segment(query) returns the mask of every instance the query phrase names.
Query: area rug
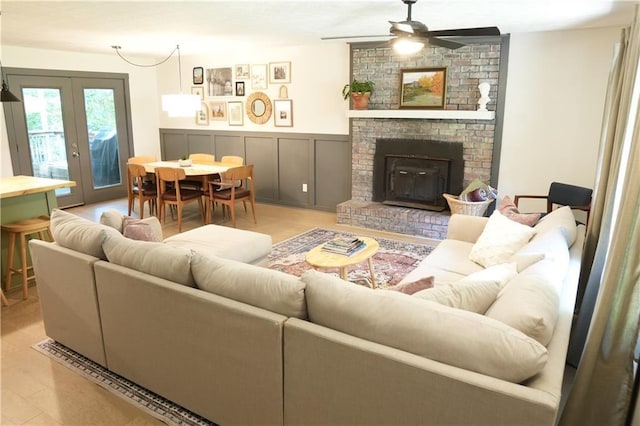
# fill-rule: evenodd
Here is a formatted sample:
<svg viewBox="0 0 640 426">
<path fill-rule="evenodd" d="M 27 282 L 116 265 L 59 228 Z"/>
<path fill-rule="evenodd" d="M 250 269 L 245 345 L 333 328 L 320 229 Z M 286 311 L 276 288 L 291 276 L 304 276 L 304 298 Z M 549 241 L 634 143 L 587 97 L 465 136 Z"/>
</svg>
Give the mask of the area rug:
<svg viewBox="0 0 640 426">
<path fill-rule="evenodd" d="M 410 272 L 433 250 L 435 246 L 412 243 L 377 237 L 373 237 L 379 244 L 380 248 L 373 258 L 376 284 L 383 288 L 392 286 L 398 283 Z M 314 228 L 306 232 L 274 245 L 268 259 L 267 267 L 273 269 L 300 276 L 306 271 L 313 268 L 305 260 L 306 253 L 316 246 L 339 236 L 356 236 L 356 234 L 321 228 Z M 348 276 L 349 281 L 368 286 L 370 281 L 369 267 L 367 261 L 349 267 Z M 340 271 L 327 269 L 322 271 L 338 276 Z M 358 234 L 364 236 L 370 236 L 365 234 Z"/>
<path fill-rule="evenodd" d="M 162 422 L 171 425 L 198 426 L 210 426 L 215 424 L 164 398 L 114 373 L 59 343 L 48 338 L 34 345 L 32 348 L 56 361 L 75 372 L 87 378 L 100 386 L 141 409 Z"/>
</svg>

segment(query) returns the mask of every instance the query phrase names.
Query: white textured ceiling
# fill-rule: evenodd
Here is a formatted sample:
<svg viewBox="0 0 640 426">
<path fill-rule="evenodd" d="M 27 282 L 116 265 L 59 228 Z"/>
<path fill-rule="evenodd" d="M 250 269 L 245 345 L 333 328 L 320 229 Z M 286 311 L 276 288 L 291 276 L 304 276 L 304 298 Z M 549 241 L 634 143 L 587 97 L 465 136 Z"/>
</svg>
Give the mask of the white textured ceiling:
<svg viewBox="0 0 640 426">
<path fill-rule="evenodd" d="M 183 55 L 242 48 L 244 44 L 295 45 L 323 42 L 320 37 L 332 36 L 388 35 L 389 20 L 401 21 L 406 18 L 407 8 L 400 0 L 286 1 L 263 0 L 259 1 L 95 1 L 56 1 L 2 0 L 1 4 L 1 40 L 3 45 L 102 53 L 112 52 L 112 45 L 122 46 L 122 53 L 160 57 L 167 54 L 178 44 Z M 636 1 L 588 0 L 420 0 L 413 7 L 412 18 L 426 24 L 430 30 L 487 26 L 498 26 L 502 33 L 548 31 L 579 28 L 628 25 L 632 20 Z"/>
</svg>

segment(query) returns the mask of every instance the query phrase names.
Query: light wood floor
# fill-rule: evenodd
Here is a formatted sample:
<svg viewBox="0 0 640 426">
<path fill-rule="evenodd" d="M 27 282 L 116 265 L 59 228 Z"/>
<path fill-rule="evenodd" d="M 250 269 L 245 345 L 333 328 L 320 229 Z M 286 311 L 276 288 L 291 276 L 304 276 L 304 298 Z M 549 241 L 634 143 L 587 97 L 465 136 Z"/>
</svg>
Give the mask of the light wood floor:
<svg viewBox="0 0 640 426">
<path fill-rule="evenodd" d="M 0 421 L 2 425 L 159 425 L 163 424 L 140 410 L 47 357 L 31 349 L 31 345 L 42 340 L 46 337 L 42 320 L 36 287 L 31 285 L 29 299 L 23 302 L 20 291 L 13 291 L 7 294 L 10 305 L 1 309 L 1 322 Z M 254 225 L 250 212 L 247 216 L 239 204 L 237 227 L 271 235 L 275 244 L 314 227 L 321 227 L 410 241 L 436 244 L 434 240 L 350 227 L 336 224 L 336 214 L 262 204 L 256 208 L 258 223 Z M 97 222 L 104 209 L 115 208 L 126 214 L 126 199 L 73 208 L 69 211 Z M 187 206 L 182 231 L 190 230 L 202 225 L 197 206 Z M 162 229 L 166 237 L 177 233 L 177 226 L 169 217 Z M 218 209 L 212 221 L 216 224 L 230 226 Z"/>
</svg>

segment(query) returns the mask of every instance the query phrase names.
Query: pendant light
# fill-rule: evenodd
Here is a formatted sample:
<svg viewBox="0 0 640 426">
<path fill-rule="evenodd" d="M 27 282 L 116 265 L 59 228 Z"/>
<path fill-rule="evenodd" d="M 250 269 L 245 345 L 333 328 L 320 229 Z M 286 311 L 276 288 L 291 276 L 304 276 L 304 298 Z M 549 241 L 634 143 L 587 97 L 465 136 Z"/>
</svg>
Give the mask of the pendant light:
<svg viewBox="0 0 640 426">
<path fill-rule="evenodd" d="M 4 71 L 0 62 L 0 73 L 2 76 L 2 84 L 0 101 L 3 102 L 21 102 L 21 99 L 20 99 L 9 90 L 9 85 L 5 82 L 5 78 Z"/>
<path fill-rule="evenodd" d="M 162 64 L 172 57 L 176 51 L 178 55 L 179 94 L 166 94 L 162 95 L 162 110 L 168 113 L 168 117 L 190 117 L 194 116 L 196 112 L 201 110 L 201 100 L 199 96 L 195 95 L 182 93 L 181 57 L 179 45 L 176 45 L 176 48 L 163 60 L 155 64 L 145 65 L 133 63 L 122 56 L 119 51 L 120 46 L 112 46 L 120 58 L 132 65 L 140 67 L 154 67 Z"/>
</svg>

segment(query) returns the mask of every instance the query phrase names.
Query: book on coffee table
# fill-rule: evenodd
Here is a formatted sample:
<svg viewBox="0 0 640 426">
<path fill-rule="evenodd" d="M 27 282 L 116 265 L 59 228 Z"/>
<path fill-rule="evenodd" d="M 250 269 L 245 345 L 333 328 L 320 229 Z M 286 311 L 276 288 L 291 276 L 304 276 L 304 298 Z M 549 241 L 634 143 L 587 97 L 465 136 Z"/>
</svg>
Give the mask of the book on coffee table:
<svg viewBox="0 0 640 426">
<path fill-rule="evenodd" d="M 347 256 L 350 256 L 366 247 L 365 243 L 361 240 L 357 238 L 345 237 L 337 237 L 324 244 L 322 250 L 328 252 L 339 254 Z"/>
</svg>

